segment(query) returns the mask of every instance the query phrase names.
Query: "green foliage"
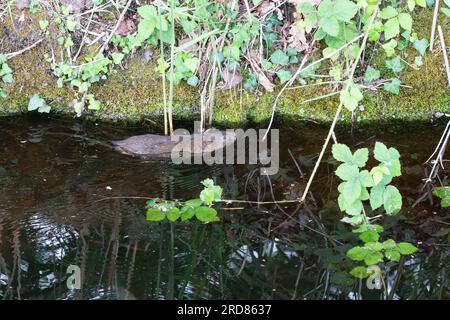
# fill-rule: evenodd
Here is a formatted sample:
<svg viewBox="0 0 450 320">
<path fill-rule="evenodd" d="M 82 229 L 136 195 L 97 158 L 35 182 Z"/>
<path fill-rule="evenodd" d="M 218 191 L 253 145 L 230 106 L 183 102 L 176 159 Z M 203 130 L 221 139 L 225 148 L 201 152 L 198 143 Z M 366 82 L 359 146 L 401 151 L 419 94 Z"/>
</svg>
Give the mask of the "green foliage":
<svg viewBox="0 0 450 320">
<path fill-rule="evenodd" d="M 441 198 L 441 207 L 445 208 L 450 206 L 450 187 L 437 187 L 433 190 L 433 194 L 438 197 Z"/>
<path fill-rule="evenodd" d="M 213 180 L 209 179 L 205 179 L 201 183 L 206 187 L 202 190 L 198 199 L 192 199 L 184 202 L 178 201 L 172 201 L 156 199 L 147 200 L 147 221 L 161 221 L 165 219 L 174 222 L 179 220 L 184 221 L 190 220 L 194 217 L 198 220 L 205 223 L 219 221 L 216 209 L 212 207 L 213 203 L 221 200 L 222 192 L 222 188 L 214 184 Z"/>
<path fill-rule="evenodd" d="M 398 189 L 390 184 L 392 178 L 401 176 L 400 153 L 394 148 L 388 148 L 382 143 L 376 141 L 374 149 L 374 158 L 380 163 L 369 170 L 363 170 L 369 158 L 369 152 L 367 148 L 361 148 L 352 153 L 349 147 L 343 144 L 334 144 L 332 148 L 332 157 L 341 163 L 334 173 L 343 181 L 338 187 L 339 194 L 338 203 L 341 210 L 348 214 L 341 220 L 354 226 L 353 232 L 358 234 L 364 245 L 353 247 L 347 251 L 347 255 L 351 260 L 364 262 L 366 266 L 376 265 L 384 261 L 399 261 L 401 255 L 408 255 L 416 252 L 417 248 L 406 242 L 397 243 L 390 238 L 380 243 L 381 233 L 385 230 L 382 226 L 370 223 L 364 208 L 364 202 L 369 201 L 370 206 L 373 211 L 383 207 L 386 214 L 393 214 L 398 212 L 402 205 L 402 198 Z M 359 278 L 364 278 L 370 275 L 370 271 L 361 265 L 351 270 L 350 274 Z"/>
<path fill-rule="evenodd" d="M 7 94 L 7 91 L 1 86 L 2 82 L 4 84 L 10 84 L 14 82 L 13 73 L 12 75 L 12 70 L 7 63 L 7 60 L 5 56 L 6 55 L 0 54 L 0 80 L 1 78 L 0 85 L 0 98 L 6 98 Z"/>
<path fill-rule="evenodd" d="M 40 97 L 39 95 L 35 94 L 30 98 L 28 106 L 28 111 L 32 111 L 36 110 L 40 113 L 49 113 L 51 109 L 51 107 L 46 104 L 45 100 Z"/>
</svg>

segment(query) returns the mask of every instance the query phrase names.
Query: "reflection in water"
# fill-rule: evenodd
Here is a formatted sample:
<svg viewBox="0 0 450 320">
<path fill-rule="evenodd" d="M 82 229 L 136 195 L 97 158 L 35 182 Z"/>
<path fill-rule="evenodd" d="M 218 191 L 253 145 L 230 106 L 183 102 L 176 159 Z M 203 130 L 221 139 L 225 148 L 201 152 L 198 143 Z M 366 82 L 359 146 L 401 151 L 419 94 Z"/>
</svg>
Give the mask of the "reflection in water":
<svg viewBox="0 0 450 320">
<path fill-rule="evenodd" d="M 345 256 L 345 251 L 358 240 L 341 222 L 336 203 L 336 182 L 332 174 L 332 164 L 323 166 L 312 193 L 312 198 L 303 209 L 294 205 L 258 206 L 236 210 L 221 209 L 222 222 L 205 225 L 197 222 L 183 223 L 150 223 L 145 220 L 143 200 L 113 198 L 124 196 L 148 196 L 175 199 L 188 199 L 196 196 L 201 189 L 200 180 L 211 176 L 223 187 L 228 198 L 242 198 L 244 191 L 252 201 L 299 197 L 306 179 L 301 177 L 289 153 L 281 157 L 283 167 L 278 175 L 270 178 L 258 177 L 254 167 L 238 166 L 176 166 L 161 160 L 142 161 L 120 154 L 82 138 L 45 134 L 51 132 L 75 132 L 77 136 L 89 134 L 103 141 L 123 138 L 132 133 L 98 127 L 73 125 L 69 130 L 64 122 L 34 123 L 22 120 L 1 123 L 1 130 L 5 133 L 0 141 L 0 189 L 2 201 L 0 205 L 0 297 L 4 299 L 163 299 L 336 299 L 383 298 L 383 292 L 366 290 L 365 282 L 354 279 L 347 274 L 352 265 Z M 395 288 L 394 299 L 429 298 L 449 298 L 448 270 L 450 258 L 444 231 L 449 226 L 449 215 L 435 204 L 421 203 L 418 207 L 382 222 L 394 238 L 419 241 L 422 252 L 400 264 L 386 264 L 386 281 L 389 288 Z M 406 205 L 410 206 L 418 197 L 421 179 L 424 174 L 421 164 L 432 148 L 420 135 L 412 140 L 409 132 L 405 137 L 384 135 L 382 139 L 388 143 L 396 143 L 402 154 L 406 173 L 399 181 L 399 188 L 406 197 Z M 286 133 L 281 145 L 285 150 L 289 150 L 307 176 L 319 147 L 316 141 L 321 141 L 324 131 L 317 128 L 300 134 Z M 69 265 L 80 266 L 81 290 L 69 290 L 66 285 Z M 347 136 L 347 143 L 373 145 L 373 139 L 353 141 Z M 103 197 L 111 197 L 106 201 L 99 201 Z"/>
</svg>

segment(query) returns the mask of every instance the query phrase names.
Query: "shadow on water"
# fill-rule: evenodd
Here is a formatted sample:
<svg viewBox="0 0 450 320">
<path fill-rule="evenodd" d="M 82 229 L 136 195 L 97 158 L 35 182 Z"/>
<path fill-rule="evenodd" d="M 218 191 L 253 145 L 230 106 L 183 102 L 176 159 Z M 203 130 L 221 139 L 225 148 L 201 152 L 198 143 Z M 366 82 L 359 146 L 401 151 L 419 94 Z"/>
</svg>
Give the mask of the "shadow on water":
<svg viewBox="0 0 450 320">
<path fill-rule="evenodd" d="M 339 221 L 342 217 L 336 205 L 336 180 L 333 174 L 335 164 L 329 159 L 322 165 L 307 204 L 302 209 L 294 205 L 239 207 L 236 211 L 225 205 L 220 211 L 221 222 L 212 224 L 190 223 L 150 223 L 145 220 L 144 200 L 113 198 L 124 196 L 147 196 L 171 199 L 189 199 L 197 196 L 201 189 L 200 181 L 210 176 L 223 187 L 227 198 L 252 200 L 295 199 L 301 195 L 326 132 L 326 128 L 307 128 L 297 131 L 286 129 L 281 132 L 281 171 L 269 181 L 255 174 L 253 166 L 177 166 L 165 160 L 142 161 L 119 153 L 98 143 L 127 137 L 137 131 L 106 125 L 82 124 L 71 121 L 41 121 L 22 119 L 1 119 L 0 124 L 0 271 L 0 298 L 7 299 L 341 299 L 383 299 L 383 291 L 366 289 L 365 281 L 356 280 L 347 274 L 353 265 L 345 256 L 345 252 L 358 241 L 348 228 Z M 403 213 L 380 221 L 394 239 L 418 242 L 421 251 L 405 261 L 399 273 L 398 263 L 385 265 L 387 285 L 395 288 L 394 299 L 449 299 L 448 269 L 450 262 L 448 246 L 449 212 L 441 209 L 435 199 L 430 198 L 412 208 L 412 204 L 420 197 L 422 184 L 427 168 L 423 164 L 439 139 L 440 132 L 438 128 L 396 133 L 339 133 L 338 139 L 354 147 L 372 147 L 377 139 L 399 149 L 405 174 L 396 183 L 405 198 Z M 70 265 L 80 266 L 82 290 L 68 290 L 66 281 L 70 275 L 66 271 Z M 292 158 L 296 160 L 304 176 L 299 171 Z"/>
</svg>

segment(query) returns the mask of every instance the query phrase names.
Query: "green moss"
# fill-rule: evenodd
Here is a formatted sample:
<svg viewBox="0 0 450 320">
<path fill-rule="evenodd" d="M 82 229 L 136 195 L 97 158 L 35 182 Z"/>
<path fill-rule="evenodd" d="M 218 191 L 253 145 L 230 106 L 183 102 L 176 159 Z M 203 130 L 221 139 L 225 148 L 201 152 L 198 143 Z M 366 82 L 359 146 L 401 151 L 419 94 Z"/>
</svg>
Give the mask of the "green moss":
<svg viewBox="0 0 450 320">
<path fill-rule="evenodd" d="M 447 82 L 442 65 L 442 53 L 427 53 L 422 67 L 419 72 L 408 67 L 402 74 L 401 79 L 403 84 L 412 88 L 403 88 L 398 96 L 379 90 L 374 95 L 366 94 L 363 104 L 365 110 L 358 113 L 358 121 L 369 122 L 399 120 L 428 120 L 434 111 L 450 112 L 450 101 Z M 117 68 L 117 72 L 106 81 L 93 85 L 92 92 L 103 103 L 103 108 L 98 112 L 86 111 L 84 116 L 93 119 L 125 119 L 134 121 L 144 118 L 161 118 L 163 113 L 162 79 L 155 71 L 155 63 L 147 61 L 137 52 L 127 63 L 123 69 Z M 73 116 L 74 112 L 69 104 L 75 97 L 75 93 L 67 87 L 56 88 L 56 79 L 52 74 L 49 64 L 44 61 L 43 55 L 50 52 L 55 37 L 50 35 L 40 46 L 12 59 L 10 65 L 14 72 L 15 82 L 8 87 L 9 96 L 0 102 L 0 114 L 9 114 L 26 111 L 29 97 L 37 93 L 53 106 L 51 111 Z M 233 89 L 229 90 L 216 90 L 213 117 L 216 125 L 226 124 L 233 125 L 248 123 L 264 123 L 270 119 L 273 103 L 278 92 L 258 94 L 252 91 Z M 297 122 L 301 120 L 310 120 L 321 123 L 328 123 L 332 120 L 339 100 L 337 96 L 306 103 L 304 101 L 333 92 L 334 88 L 327 85 L 319 85 L 287 90 L 280 99 L 276 111 L 277 118 L 290 118 Z M 182 84 L 175 87 L 174 98 L 174 118 L 180 120 L 198 119 L 200 98 L 199 89 Z M 432 10 L 419 10 L 415 20 L 415 30 L 422 30 L 418 37 L 426 37 L 431 23 Z M 5 40 L 0 47 L 3 52 L 12 52 L 23 48 L 7 39 L 0 29 L 0 37 Z M 40 30 L 34 21 L 17 32 L 22 36 L 29 35 L 30 30 Z M 372 64 L 381 67 L 384 63 L 383 53 L 381 52 L 374 57 Z M 345 110 L 342 115 L 343 123 L 349 123 L 352 115 Z M 411 53 L 408 59 L 414 59 L 413 49 L 408 49 Z M 448 31 L 448 21 L 442 26 Z"/>
</svg>

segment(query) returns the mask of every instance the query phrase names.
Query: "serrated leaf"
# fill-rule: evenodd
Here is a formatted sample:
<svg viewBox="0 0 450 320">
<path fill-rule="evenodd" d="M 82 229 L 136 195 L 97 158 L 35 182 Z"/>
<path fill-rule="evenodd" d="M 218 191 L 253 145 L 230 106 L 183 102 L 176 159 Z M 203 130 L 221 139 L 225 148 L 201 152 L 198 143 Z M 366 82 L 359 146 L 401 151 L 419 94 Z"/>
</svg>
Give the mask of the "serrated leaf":
<svg viewBox="0 0 450 320">
<path fill-rule="evenodd" d="M 369 152 L 367 148 L 362 148 L 355 151 L 355 152 L 352 157 L 352 163 L 358 166 L 359 167 L 363 167 L 365 166 L 368 159 Z"/>
<path fill-rule="evenodd" d="M 375 210 L 383 205 L 383 196 L 385 188 L 383 185 L 380 184 L 376 186 L 371 188 L 370 195 L 370 203 L 372 210 Z"/>
<path fill-rule="evenodd" d="M 386 250 L 385 253 L 386 258 L 392 261 L 398 262 L 399 261 L 401 256 L 398 250 Z"/>
<path fill-rule="evenodd" d="M 345 181 L 353 180 L 358 178 L 359 176 L 359 170 L 357 166 L 346 163 L 342 163 L 336 170 L 335 174 L 341 179 Z"/>
<path fill-rule="evenodd" d="M 288 65 L 289 63 L 289 56 L 287 55 L 282 51 L 278 49 L 275 51 L 274 51 L 270 57 L 271 62 L 275 64 L 282 65 Z"/>
<path fill-rule="evenodd" d="M 356 247 L 354 247 L 347 251 L 346 256 L 355 261 L 363 261 L 368 254 L 370 254 L 370 251 L 366 248 L 358 246 Z"/>
<path fill-rule="evenodd" d="M 359 235 L 360 239 L 365 243 L 372 242 L 376 242 L 378 241 L 380 237 L 378 233 L 376 231 L 372 230 L 369 230 L 364 232 Z"/>
<path fill-rule="evenodd" d="M 333 144 L 332 149 L 332 154 L 334 158 L 335 159 L 341 162 L 345 162 L 349 163 L 353 161 L 353 156 L 351 151 L 347 145 L 343 144 Z"/>
<path fill-rule="evenodd" d="M 379 252 L 372 252 L 372 253 L 365 256 L 364 261 L 366 264 L 367 265 L 375 265 L 382 261 L 383 259 L 383 254 Z"/>
<path fill-rule="evenodd" d="M 384 208 L 388 214 L 392 214 L 397 212 L 401 209 L 402 205 L 402 197 L 399 191 L 396 187 L 390 185 L 388 186 L 387 186 L 383 194 L 383 202 Z"/>
</svg>

